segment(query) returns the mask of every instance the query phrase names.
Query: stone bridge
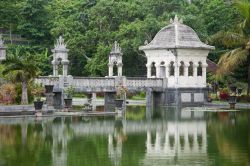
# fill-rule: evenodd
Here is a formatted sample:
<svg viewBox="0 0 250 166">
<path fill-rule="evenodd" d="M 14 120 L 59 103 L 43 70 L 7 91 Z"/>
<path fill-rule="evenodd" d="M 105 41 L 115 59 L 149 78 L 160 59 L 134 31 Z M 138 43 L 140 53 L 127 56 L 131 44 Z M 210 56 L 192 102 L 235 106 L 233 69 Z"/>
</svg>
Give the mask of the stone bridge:
<svg viewBox="0 0 250 166">
<path fill-rule="evenodd" d="M 111 77 L 74 77 L 69 75 L 67 76 L 44 76 L 38 77 L 35 81 L 40 84 L 45 85 L 54 85 L 54 92 L 53 99 L 55 108 L 62 108 L 64 104 L 64 94 L 63 90 L 71 86 L 74 87 L 75 91 L 78 92 L 86 93 L 89 98 L 91 98 L 93 93 L 101 92 L 104 93 L 105 105 L 105 110 L 114 110 L 116 91 L 119 86 L 125 87 L 130 92 L 134 92 L 147 91 L 147 106 L 152 104 L 157 105 L 162 101 L 162 95 L 165 91 L 167 87 L 167 78 L 146 78 L 140 77 L 142 78 L 133 77 L 133 78 L 123 76 Z"/>
<path fill-rule="evenodd" d="M 125 87 L 130 91 L 134 92 L 135 91 L 145 91 L 149 88 L 156 92 L 162 92 L 167 86 L 167 80 L 164 78 L 154 78 L 132 77 L 80 77 L 75 77 L 69 76 L 65 77 L 61 76 L 57 77 L 51 76 L 41 76 L 36 79 L 36 82 L 41 84 L 44 85 L 54 85 L 56 89 L 60 90 L 64 87 L 74 86 L 76 92 L 92 93 L 97 92 L 116 92 L 116 88 L 121 85 Z"/>
</svg>

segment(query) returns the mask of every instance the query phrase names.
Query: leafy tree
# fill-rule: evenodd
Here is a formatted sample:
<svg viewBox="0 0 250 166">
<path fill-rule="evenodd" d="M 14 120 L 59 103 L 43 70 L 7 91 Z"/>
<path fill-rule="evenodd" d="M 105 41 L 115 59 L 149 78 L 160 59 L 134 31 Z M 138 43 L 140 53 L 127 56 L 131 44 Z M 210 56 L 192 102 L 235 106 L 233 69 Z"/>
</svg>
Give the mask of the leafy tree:
<svg viewBox="0 0 250 166">
<path fill-rule="evenodd" d="M 51 39 L 49 32 L 50 26 L 50 24 L 48 24 L 49 16 L 46 7 L 48 4 L 48 0 L 26 0 L 22 3 L 22 7 L 20 13 L 19 20 L 17 28 L 18 32 L 24 37 L 36 44 L 47 46 L 51 43 L 50 39 Z"/>
<path fill-rule="evenodd" d="M 220 31 L 212 37 L 213 40 L 229 49 L 226 53 L 222 55 L 219 61 L 220 68 L 218 72 L 219 75 L 225 74 L 229 74 L 237 68 L 238 66 L 247 62 L 248 70 L 248 88 L 247 93 L 249 96 L 250 86 L 250 57 L 249 59 L 250 53 L 250 2 L 246 0 L 240 0 L 234 2 L 234 5 L 241 16 L 242 18 L 242 22 L 241 22 L 237 25 L 233 31 Z"/>
<path fill-rule="evenodd" d="M 6 61 L 4 62 L 5 66 L 5 70 L 4 68 L 3 73 L 5 75 L 10 74 L 11 78 L 11 80 L 15 83 L 21 83 L 22 87 L 22 93 L 21 104 L 28 104 L 28 92 L 27 94 L 28 87 L 28 83 L 34 79 L 38 74 L 39 70 L 37 63 L 37 58 L 35 54 L 27 51 L 28 50 L 23 47 L 16 47 L 18 48 L 9 51 L 8 54 Z"/>
</svg>

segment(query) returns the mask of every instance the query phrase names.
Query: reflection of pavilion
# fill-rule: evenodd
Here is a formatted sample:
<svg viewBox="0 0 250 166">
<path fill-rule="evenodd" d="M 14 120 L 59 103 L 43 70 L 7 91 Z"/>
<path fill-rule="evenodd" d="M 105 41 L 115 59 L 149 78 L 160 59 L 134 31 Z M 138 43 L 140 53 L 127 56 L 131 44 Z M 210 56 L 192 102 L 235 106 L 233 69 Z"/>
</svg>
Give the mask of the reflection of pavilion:
<svg viewBox="0 0 250 166">
<path fill-rule="evenodd" d="M 147 133 L 146 148 L 146 152 L 145 157 L 143 161 L 144 165 L 156 165 L 175 164 L 193 165 L 196 163 L 200 165 L 204 162 L 204 165 L 207 160 L 207 145 L 206 124 L 206 120 L 193 120 L 197 118 L 199 119 L 203 117 L 203 112 L 195 112 L 181 111 L 181 117 L 182 121 L 171 121 L 167 122 L 165 129 L 157 129 L 156 131 L 152 131 L 148 130 Z M 153 134 L 153 133 L 155 133 L 155 139 Z"/>
</svg>

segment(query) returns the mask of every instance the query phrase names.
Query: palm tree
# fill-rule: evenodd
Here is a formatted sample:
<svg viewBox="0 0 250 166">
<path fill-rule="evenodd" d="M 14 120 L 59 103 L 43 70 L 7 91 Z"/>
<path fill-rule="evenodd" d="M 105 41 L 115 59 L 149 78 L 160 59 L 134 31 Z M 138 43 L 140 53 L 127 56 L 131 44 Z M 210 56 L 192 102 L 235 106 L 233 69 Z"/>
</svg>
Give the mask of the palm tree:
<svg viewBox="0 0 250 166">
<path fill-rule="evenodd" d="M 4 71 L 3 69 L 3 74 L 5 75 L 9 74 L 11 78 L 12 81 L 16 83 L 21 83 L 22 89 L 21 104 L 28 104 L 28 92 L 27 94 L 28 88 L 28 83 L 34 79 L 38 74 L 39 69 L 37 64 L 36 57 L 34 54 L 32 54 L 26 50 L 24 52 L 21 47 L 17 47 L 14 53 L 10 53 L 10 55 L 8 55 L 5 62 L 4 61 L 5 67 Z"/>
<path fill-rule="evenodd" d="M 232 73 L 238 66 L 247 62 L 248 66 L 248 84 L 247 95 L 249 95 L 250 87 L 250 2 L 247 0 L 238 0 L 233 3 L 233 4 L 236 8 L 238 12 L 243 19 L 234 29 L 233 31 L 220 31 L 214 35 L 212 37 L 212 41 L 220 44 L 230 50 L 228 51 L 221 56 L 218 63 L 219 65 L 219 71 L 218 69 L 217 73 L 219 76 Z"/>
</svg>

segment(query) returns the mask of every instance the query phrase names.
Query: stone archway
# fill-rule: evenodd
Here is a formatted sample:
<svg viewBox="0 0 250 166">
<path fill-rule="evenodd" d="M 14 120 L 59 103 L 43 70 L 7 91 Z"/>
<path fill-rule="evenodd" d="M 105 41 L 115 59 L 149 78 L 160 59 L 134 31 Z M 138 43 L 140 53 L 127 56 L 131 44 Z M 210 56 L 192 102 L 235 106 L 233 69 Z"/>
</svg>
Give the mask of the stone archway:
<svg viewBox="0 0 250 166">
<path fill-rule="evenodd" d="M 151 67 L 151 77 L 156 77 L 156 69 L 155 62 L 152 62 Z"/>
</svg>

